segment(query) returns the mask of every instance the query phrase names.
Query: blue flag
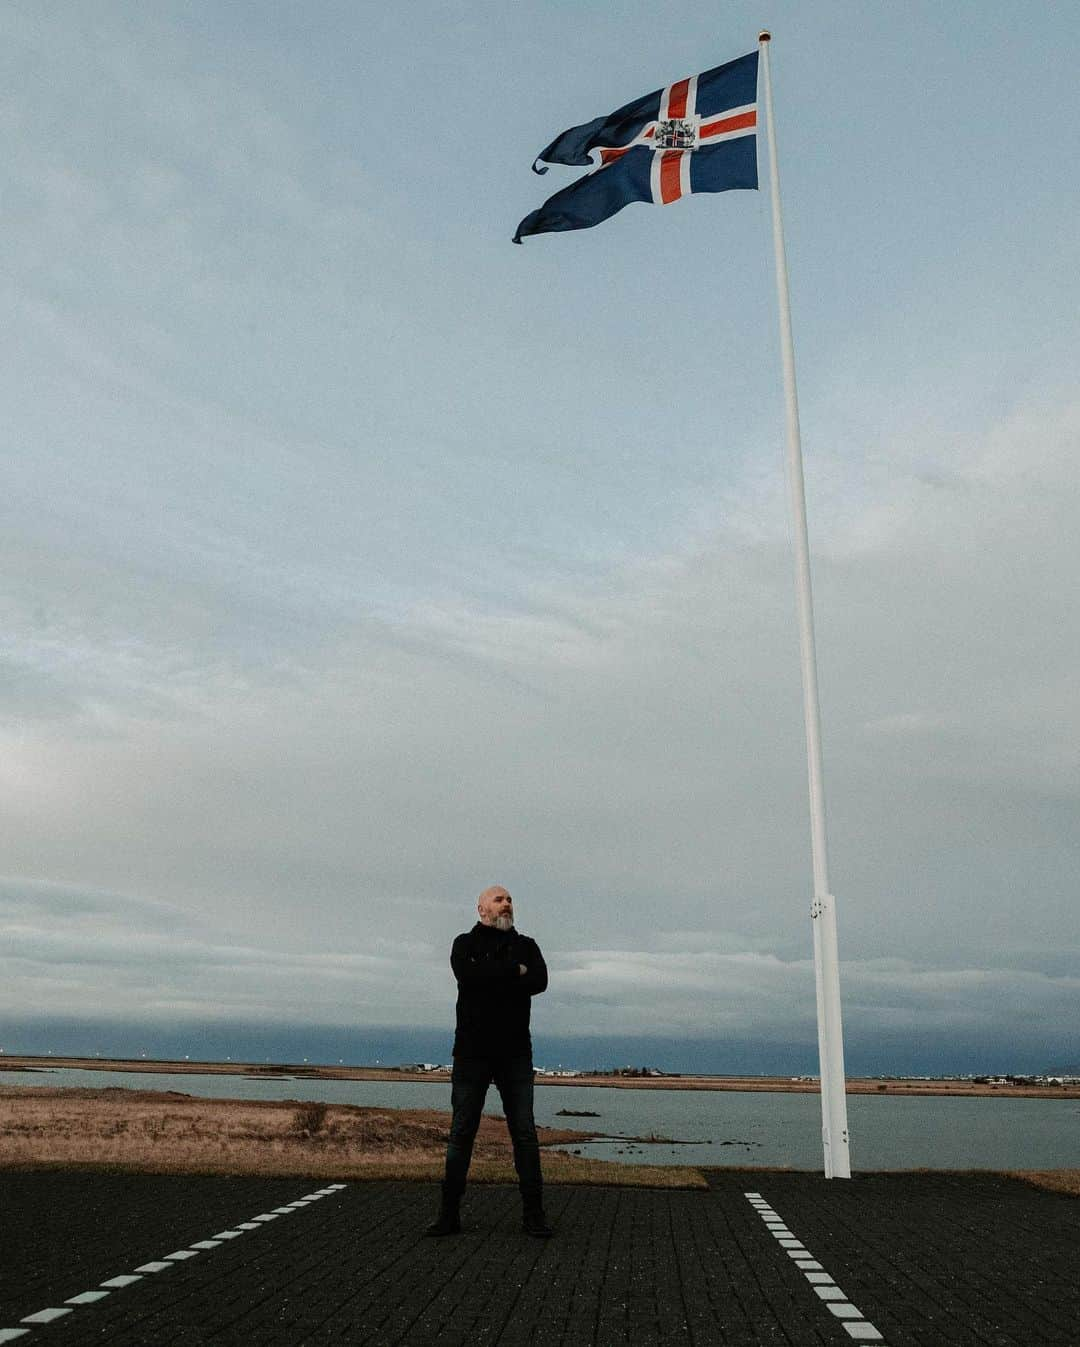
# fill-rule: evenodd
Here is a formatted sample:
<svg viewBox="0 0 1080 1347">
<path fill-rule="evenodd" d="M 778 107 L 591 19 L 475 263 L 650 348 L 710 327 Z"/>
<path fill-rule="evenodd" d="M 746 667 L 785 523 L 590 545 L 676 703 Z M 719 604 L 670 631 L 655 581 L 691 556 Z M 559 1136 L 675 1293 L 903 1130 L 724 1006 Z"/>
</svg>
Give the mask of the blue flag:
<svg viewBox="0 0 1080 1347">
<path fill-rule="evenodd" d="M 756 103 L 758 55 L 756 51 L 704 73 L 681 80 L 618 109 L 610 115 L 563 132 L 539 156 L 533 167 L 538 174 L 549 171 L 538 163 L 593 167 L 591 172 L 555 194 L 519 223 L 513 242 L 521 243 L 524 236 L 547 232 L 582 229 L 597 225 L 633 201 L 667 204 L 693 193 L 757 188 Z"/>
</svg>

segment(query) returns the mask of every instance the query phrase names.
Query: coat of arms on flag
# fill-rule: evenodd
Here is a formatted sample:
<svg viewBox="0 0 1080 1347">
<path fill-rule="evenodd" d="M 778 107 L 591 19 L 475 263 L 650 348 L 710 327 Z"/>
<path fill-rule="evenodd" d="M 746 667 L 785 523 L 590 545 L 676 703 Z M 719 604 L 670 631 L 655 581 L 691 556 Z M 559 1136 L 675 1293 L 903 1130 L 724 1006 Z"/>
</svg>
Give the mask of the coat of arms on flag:
<svg viewBox="0 0 1080 1347">
<path fill-rule="evenodd" d="M 622 107 L 610 115 L 562 132 L 538 157 L 533 171 L 547 173 L 538 163 L 591 167 L 591 172 L 550 197 L 520 223 L 513 240 L 518 244 L 527 235 L 592 227 L 613 215 L 634 200 L 666 205 L 688 194 L 758 187 L 756 144 L 758 51 L 703 73 L 679 81 Z"/>
</svg>

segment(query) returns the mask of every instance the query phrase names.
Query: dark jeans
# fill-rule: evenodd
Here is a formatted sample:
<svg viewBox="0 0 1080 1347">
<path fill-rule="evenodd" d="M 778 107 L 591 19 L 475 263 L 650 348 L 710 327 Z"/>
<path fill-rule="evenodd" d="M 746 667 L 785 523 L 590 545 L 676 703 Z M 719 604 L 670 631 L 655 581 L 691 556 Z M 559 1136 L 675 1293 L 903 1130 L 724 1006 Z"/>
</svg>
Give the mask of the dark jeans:
<svg viewBox="0 0 1080 1347">
<path fill-rule="evenodd" d="M 459 1198 L 464 1191 L 474 1143 L 489 1085 L 494 1083 L 500 1095 L 513 1148 L 514 1162 L 524 1205 L 540 1207 L 542 1200 L 542 1177 L 533 1109 L 534 1075 L 530 1056 L 521 1056 L 507 1059 L 455 1058 L 452 1076 L 452 1120 L 446 1156 L 445 1179 L 447 1196 Z"/>
</svg>

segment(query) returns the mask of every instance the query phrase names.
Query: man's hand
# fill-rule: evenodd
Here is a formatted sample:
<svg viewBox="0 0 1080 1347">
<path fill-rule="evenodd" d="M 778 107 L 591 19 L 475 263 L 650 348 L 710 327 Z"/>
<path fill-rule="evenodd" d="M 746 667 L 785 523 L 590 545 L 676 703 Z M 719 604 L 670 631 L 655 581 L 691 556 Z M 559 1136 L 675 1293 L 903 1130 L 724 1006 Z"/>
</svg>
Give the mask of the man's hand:
<svg viewBox="0 0 1080 1347">
<path fill-rule="evenodd" d="M 525 965 L 519 964 L 519 976 L 527 975 L 528 970 Z"/>
</svg>

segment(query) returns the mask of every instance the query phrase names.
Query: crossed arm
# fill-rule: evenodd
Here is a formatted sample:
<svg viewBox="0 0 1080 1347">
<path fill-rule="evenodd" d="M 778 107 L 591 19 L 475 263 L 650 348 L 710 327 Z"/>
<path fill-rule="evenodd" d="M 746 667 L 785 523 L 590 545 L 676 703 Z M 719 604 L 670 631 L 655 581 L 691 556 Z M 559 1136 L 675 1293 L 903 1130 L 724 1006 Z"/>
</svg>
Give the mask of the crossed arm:
<svg viewBox="0 0 1080 1347">
<path fill-rule="evenodd" d="M 529 963 L 512 963 L 508 961 L 473 961 L 468 958 L 466 942 L 459 939 L 454 942 L 451 953 L 451 967 L 458 984 L 473 985 L 516 982 L 519 988 L 531 996 L 544 992 L 548 984 L 548 974 L 545 961 L 537 944 L 530 939 L 523 940 L 522 945 Z"/>
</svg>

